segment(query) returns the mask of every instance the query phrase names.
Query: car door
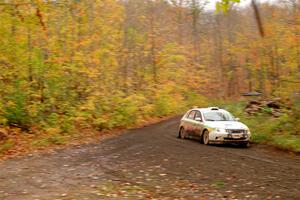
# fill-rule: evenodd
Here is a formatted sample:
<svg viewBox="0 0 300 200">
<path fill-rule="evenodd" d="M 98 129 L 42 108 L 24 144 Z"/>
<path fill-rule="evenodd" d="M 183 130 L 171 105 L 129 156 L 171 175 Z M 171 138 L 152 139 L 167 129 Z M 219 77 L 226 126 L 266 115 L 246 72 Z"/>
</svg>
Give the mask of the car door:
<svg viewBox="0 0 300 200">
<path fill-rule="evenodd" d="M 195 110 L 191 110 L 186 119 L 185 128 L 187 134 L 189 135 L 193 135 L 193 130 L 194 126 L 193 128 L 194 119 L 196 111 Z"/>
<path fill-rule="evenodd" d="M 193 135 L 197 137 L 201 137 L 201 135 L 203 131 L 204 126 L 203 121 L 203 119 L 200 111 L 196 111 L 195 113 L 193 127 Z"/>
</svg>

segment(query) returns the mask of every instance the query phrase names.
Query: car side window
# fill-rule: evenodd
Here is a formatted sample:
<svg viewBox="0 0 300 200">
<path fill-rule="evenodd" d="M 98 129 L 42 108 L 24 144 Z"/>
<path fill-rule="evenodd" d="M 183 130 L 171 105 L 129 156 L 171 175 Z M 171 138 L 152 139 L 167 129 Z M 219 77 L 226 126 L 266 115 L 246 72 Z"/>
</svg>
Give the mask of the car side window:
<svg viewBox="0 0 300 200">
<path fill-rule="evenodd" d="M 196 111 L 195 115 L 195 119 L 198 118 L 200 118 L 202 121 L 202 117 L 200 111 Z"/>
<path fill-rule="evenodd" d="M 194 119 L 195 113 L 195 111 L 191 111 L 188 115 L 187 118 L 190 119 Z"/>
</svg>

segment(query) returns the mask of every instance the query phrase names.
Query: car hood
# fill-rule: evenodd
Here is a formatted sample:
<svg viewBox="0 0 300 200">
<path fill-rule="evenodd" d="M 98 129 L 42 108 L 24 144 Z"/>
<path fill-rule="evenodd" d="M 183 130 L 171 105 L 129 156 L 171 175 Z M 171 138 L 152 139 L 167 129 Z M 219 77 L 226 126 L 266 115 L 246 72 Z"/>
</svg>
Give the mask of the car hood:
<svg viewBox="0 0 300 200">
<path fill-rule="evenodd" d="M 206 126 L 210 128 L 214 128 L 231 129 L 248 129 L 248 127 L 244 124 L 240 122 L 234 121 L 206 121 L 205 123 L 205 127 Z"/>
</svg>

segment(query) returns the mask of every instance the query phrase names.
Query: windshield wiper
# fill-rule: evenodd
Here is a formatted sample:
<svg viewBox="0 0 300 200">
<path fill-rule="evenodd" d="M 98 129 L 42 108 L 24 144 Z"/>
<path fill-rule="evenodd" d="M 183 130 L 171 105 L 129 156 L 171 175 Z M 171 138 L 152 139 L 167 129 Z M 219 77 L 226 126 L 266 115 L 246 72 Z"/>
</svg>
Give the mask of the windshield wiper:
<svg viewBox="0 0 300 200">
<path fill-rule="evenodd" d="M 206 119 L 206 121 L 214 121 L 216 120 L 210 119 Z"/>
</svg>

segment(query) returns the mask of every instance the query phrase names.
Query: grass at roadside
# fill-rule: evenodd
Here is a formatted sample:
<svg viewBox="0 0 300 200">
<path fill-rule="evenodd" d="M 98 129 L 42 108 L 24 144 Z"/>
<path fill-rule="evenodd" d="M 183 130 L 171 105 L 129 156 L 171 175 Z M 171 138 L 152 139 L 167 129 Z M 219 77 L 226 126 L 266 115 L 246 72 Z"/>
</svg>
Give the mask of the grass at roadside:
<svg viewBox="0 0 300 200">
<path fill-rule="evenodd" d="M 283 110 L 281 116 L 277 118 L 272 117 L 269 113 L 268 109 L 263 110 L 263 111 L 250 116 L 244 112 L 245 102 L 239 102 L 241 103 L 228 104 L 223 107 L 231 112 L 250 128 L 252 135 L 252 141 L 256 143 L 262 143 L 271 145 L 277 147 L 281 149 L 288 150 L 300 153 L 300 116 L 299 107 L 295 105 L 291 110 Z"/>
</svg>

